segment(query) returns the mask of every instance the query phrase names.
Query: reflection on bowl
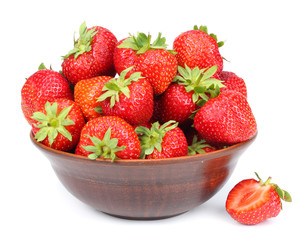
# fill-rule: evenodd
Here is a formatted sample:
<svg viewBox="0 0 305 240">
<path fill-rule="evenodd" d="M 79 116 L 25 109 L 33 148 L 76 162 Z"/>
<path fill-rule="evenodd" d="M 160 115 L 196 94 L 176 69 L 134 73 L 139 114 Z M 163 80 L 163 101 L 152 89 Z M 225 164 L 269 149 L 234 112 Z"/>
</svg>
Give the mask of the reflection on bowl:
<svg viewBox="0 0 305 240">
<path fill-rule="evenodd" d="M 91 160 L 85 157 L 52 149 L 36 141 L 31 133 L 31 139 L 34 144 L 49 160 L 56 174 L 67 190 L 81 201 L 102 212 L 118 217 L 130 219 L 145 219 L 149 220 L 166 218 L 178 215 L 200 205 L 212 197 L 223 186 L 230 176 L 234 169 L 239 157 L 254 140 L 256 135 L 251 139 L 242 143 L 237 144 L 224 149 L 208 153 L 168 159 L 146 160 L 141 159 L 121 160 L 116 160 L 113 163 L 109 160 Z"/>
</svg>

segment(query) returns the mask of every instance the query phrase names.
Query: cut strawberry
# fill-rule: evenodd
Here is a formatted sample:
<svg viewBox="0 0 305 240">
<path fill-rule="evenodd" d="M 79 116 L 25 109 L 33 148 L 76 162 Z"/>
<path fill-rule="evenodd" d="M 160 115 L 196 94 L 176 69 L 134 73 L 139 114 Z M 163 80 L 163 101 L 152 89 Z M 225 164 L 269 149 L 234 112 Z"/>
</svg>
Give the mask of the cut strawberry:
<svg viewBox="0 0 305 240">
<path fill-rule="evenodd" d="M 289 193 L 279 188 L 276 184 L 270 183 L 270 176 L 266 182 L 262 181 L 257 174 L 256 174 L 260 181 L 253 179 L 247 179 L 240 182 L 231 190 L 227 198 L 226 205 L 226 209 L 229 214 L 236 220 L 241 223 L 251 225 L 259 223 L 269 218 L 277 216 L 281 210 L 282 206 L 281 199 L 291 203 L 291 197 Z"/>
</svg>

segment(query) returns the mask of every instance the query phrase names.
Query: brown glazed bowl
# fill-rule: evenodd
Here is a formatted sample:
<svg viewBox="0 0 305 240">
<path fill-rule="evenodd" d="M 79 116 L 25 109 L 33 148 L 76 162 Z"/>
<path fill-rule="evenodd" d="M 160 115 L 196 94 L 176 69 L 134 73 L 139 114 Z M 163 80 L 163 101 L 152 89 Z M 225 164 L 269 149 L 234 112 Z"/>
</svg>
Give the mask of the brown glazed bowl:
<svg viewBox="0 0 305 240">
<path fill-rule="evenodd" d="M 251 139 L 224 149 L 208 153 L 168 159 L 145 160 L 141 159 L 123 160 L 116 160 L 112 162 L 109 160 L 91 160 L 85 157 L 52 149 L 36 141 L 31 132 L 31 138 L 34 144 L 49 160 L 57 176 L 68 191 L 81 201 L 100 211 L 117 217 L 129 219 L 144 219 L 149 220 L 166 218 L 178 215 L 200 205 L 212 197 L 226 182 L 235 168 L 239 157 L 255 139 L 256 135 Z"/>
</svg>

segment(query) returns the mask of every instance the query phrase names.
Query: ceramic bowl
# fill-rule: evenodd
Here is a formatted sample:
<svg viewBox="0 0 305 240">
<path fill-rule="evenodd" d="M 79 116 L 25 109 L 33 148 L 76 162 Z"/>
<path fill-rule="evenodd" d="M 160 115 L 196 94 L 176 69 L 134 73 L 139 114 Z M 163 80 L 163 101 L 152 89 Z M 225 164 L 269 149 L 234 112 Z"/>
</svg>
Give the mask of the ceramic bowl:
<svg viewBox="0 0 305 240">
<path fill-rule="evenodd" d="M 195 207 L 200 205 L 217 193 L 230 177 L 237 163 L 239 157 L 255 139 L 256 135 L 251 139 L 241 143 L 236 144 L 227 148 L 208 153 L 189 156 L 166 159 L 146 160 L 141 159 L 121 160 L 116 160 L 112 162 L 109 160 L 91 160 L 85 157 L 52 149 L 36 141 L 31 132 L 30 136 L 33 143 L 49 160 L 56 174 L 61 182 L 70 193 L 83 202 L 98 210 L 116 217 L 131 219 L 144 219 L 149 220 L 167 218 L 181 214 Z"/>
</svg>

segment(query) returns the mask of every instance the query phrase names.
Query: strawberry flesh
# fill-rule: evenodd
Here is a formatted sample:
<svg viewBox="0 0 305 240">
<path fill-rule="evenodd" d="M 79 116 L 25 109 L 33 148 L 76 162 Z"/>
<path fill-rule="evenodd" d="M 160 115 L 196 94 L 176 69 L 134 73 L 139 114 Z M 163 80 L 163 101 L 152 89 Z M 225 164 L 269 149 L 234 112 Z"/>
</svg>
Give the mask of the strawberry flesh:
<svg viewBox="0 0 305 240">
<path fill-rule="evenodd" d="M 273 188 L 271 184 L 264 185 L 260 184 L 260 182 L 253 179 L 248 179 L 242 181 L 235 186 L 231 191 L 228 196 L 226 203 L 226 208 L 228 213 L 236 220 L 241 223 L 251 225 L 259 223 L 269 218 L 274 217 L 278 215 L 281 209 L 281 202 L 280 198 Z"/>
</svg>

